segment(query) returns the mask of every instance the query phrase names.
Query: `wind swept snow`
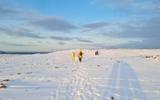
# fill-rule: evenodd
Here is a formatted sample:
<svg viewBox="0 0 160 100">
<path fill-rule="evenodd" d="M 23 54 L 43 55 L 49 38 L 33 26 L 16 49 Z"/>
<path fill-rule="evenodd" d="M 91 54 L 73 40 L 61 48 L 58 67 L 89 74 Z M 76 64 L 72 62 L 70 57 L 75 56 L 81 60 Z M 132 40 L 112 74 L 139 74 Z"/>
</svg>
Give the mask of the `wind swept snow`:
<svg viewBox="0 0 160 100">
<path fill-rule="evenodd" d="M 94 50 L 84 50 L 84 57 L 81 64 L 77 60 L 74 64 L 70 58 L 70 54 L 72 50 L 64 51 L 60 51 L 47 54 L 20 55 L 0 55 L 0 100 L 159 100 L 160 96 L 160 50 L 124 50 L 119 49 L 115 50 L 99 50 L 99 55 L 97 56 L 94 55 Z"/>
</svg>

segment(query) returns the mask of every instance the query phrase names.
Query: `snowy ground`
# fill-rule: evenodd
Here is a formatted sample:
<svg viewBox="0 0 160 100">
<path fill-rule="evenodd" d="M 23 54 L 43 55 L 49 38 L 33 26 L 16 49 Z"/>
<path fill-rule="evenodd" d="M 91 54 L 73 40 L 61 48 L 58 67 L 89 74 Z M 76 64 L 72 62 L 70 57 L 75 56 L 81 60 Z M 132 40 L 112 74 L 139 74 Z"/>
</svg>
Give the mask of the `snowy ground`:
<svg viewBox="0 0 160 100">
<path fill-rule="evenodd" d="M 100 54 L 99 56 L 94 56 L 94 51 L 84 50 L 84 58 L 82 63 L 77 62 L 72 63 L 70 59 L 70 51 L 62 51 L 46 54 L 22 55 L 0 55 L 0 83 L 6 84 L 7 88 L 0 88 L 0 100 L 159 100 L 160 98 L 160 50 L 122 50 L 119 49 L 115 50 L 99 50 Z"/>
</svg>

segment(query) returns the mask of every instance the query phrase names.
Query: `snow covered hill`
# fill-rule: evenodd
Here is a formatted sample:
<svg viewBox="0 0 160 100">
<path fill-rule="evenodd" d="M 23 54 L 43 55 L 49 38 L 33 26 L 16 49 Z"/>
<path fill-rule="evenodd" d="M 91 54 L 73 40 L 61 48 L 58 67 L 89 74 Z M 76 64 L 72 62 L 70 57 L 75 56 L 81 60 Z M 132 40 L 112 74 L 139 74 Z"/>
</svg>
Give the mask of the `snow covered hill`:
<svg viewBox="0 0 160 100">
<path fill-rule="evenodd" d="M 114 50 L 99 50 L 99 55 L 97 56 L 94 55 L 94 50 L 84 50 L 84 57 L 82 63 L 80 63 L 76 60 L 75 64 L 71 61 L 70 56 L 71 51 L 75 51 L 76 50 L 61 51 L 45 54 L 21 55 L 8 55 L 6 54 L 0 55 L 0 100 L 159 100 L 160 96 L 160 50 L 122 50 L 120 49 Z M 4 85 L 5 87 L 1 87 Z"/>
</svg>

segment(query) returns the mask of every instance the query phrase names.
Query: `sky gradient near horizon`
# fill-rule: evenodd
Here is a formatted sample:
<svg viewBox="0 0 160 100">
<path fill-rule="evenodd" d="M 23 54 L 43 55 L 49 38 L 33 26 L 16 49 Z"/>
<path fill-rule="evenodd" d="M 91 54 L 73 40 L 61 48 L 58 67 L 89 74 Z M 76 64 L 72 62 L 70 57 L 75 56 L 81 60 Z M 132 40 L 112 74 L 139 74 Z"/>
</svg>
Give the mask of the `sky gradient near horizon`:
<svg viewBox="0 0 160 100">
<path fill-rule="evenodd" d="M 48 51 L 68 49 L 81 48 L 150 48 L 160 48 L 160 0 L 0 0 L 0 50 L 7 51 Z"/>
</svg>

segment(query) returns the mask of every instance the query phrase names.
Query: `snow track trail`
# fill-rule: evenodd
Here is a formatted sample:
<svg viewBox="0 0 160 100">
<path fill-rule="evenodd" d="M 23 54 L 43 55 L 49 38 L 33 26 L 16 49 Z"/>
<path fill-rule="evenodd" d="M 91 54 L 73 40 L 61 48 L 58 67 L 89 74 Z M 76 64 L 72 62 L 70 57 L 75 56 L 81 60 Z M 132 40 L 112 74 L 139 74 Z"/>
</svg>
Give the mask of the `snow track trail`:
<svg viewBox="0 0 160 100">
<path fill-rule="evenodd" d="M 76 68 L 72 70 L 71 77 L 67 86 L 66 85 L 66 90 L 62 89 L 63 85 L 62 86 L 63 82 L 62 83 L 57 89 L 56 95 L 53 100 L 61 100 L 65 99 L 70 100 L 98 100 L 99 93 L 98 93 L 96 89 L 92 84 L 93 80 L 91 81 L 90 77 L 89 76 L 86 68 L 83 62 L 81 63 L 77 63 Z M 65 91 L 65 96 L 66 94 L 65 98 L 62 99 L 62 91 Z"/>
<path fill-rule="evenodd" d="M 74 74 L 73 79 L 71 83 L 72 91 L 73 100 L 97 100 L 98 92 L 97 94 L 96 87 L 95 89 L 92 85 L 92 83 L 89 77 L 88 78 L 88 74 L 85 67 L 83 67 L 83 64 L 80 64 Z"/>
</svg>

